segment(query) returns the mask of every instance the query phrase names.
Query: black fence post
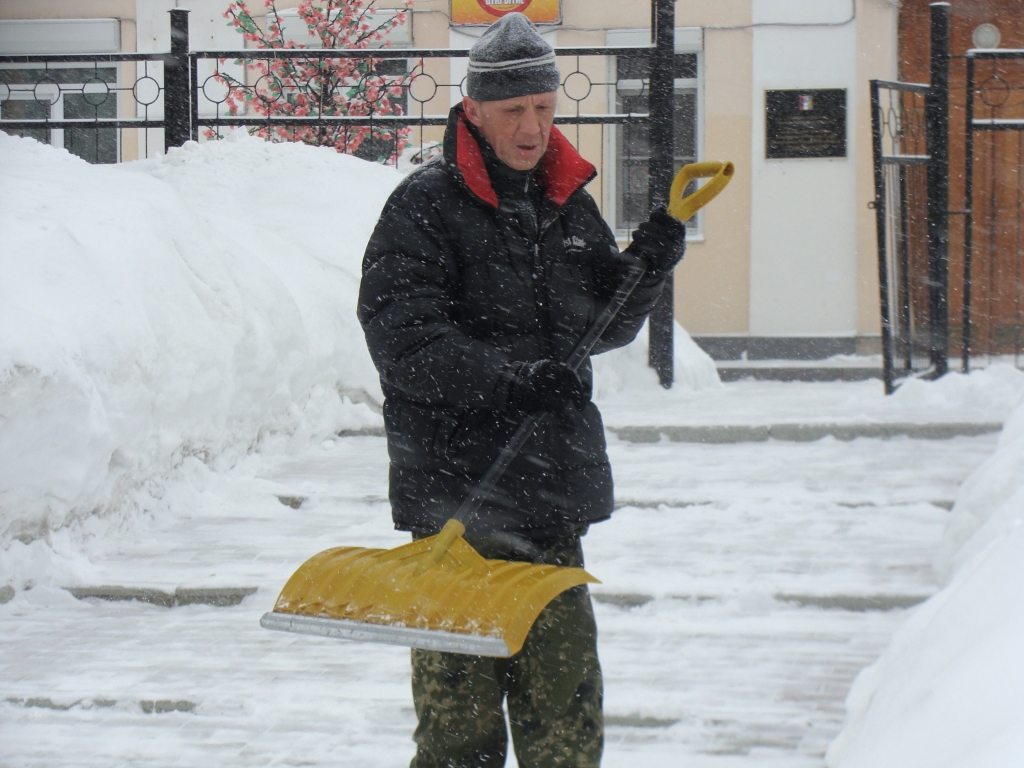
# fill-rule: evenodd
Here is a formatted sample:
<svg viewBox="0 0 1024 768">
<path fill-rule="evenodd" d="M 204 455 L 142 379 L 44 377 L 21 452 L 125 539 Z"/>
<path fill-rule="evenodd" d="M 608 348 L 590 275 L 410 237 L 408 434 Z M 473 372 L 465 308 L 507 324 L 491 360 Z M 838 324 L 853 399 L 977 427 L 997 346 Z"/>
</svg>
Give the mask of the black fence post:
<svg viewBox="0 0 1024 768">
<path fill-rule="evenodd" d="M 965 178 L 964 198 L 963 209 L 965 213 L 964 226 L 964 256 L 962 325 L 961 348 L 961 371 L 966 374 L 970 372 L 971 326 L 972 314 L 971 309 L 973 214 L 973 179 L 974 161 L 973 157 L 974 135 L 974 96 L 975 84 L 974 58 L 969 55 L 967 59 L 966 96 Z"/>
<path fill-rule="evenodd" d="M 651 153 L 649 162 L 650 208 L 667 203 L 673 176 L 674 160 L 673 110 L 675 69 L 674 64 L 675 49 L 674 30 L 675 0 L 652 0 L 652 39 L 655 49 L 651 62 L 649 85 L 649 132 Z M 671 388 L 674 379 L 673 350 L 674 304 L 672 275 L 668 275 L 660 298 L 649 318 L 649 363 L 657 372 L 661 386 Z"/>
<path fill-rule="evenodd" d="M 198 93 L 200 86 L 198 79 L 198 58 L 189 54 L 189 72 L 190 84 L 189 88 L 190 106 L 190 140 L 198 142 L 199 138 L 199 97 Z"/>
<path fill-rule="evenodd" d="M 948 256 L 949 235 L 948 224 L 949 172 L 948 137 L 949 101 L 949 3 L 941 2 L 930 4 L 930 86 L 926 97 L 927 151 L 930 157 L 927 174 L 928 192 L 928 271 L 931 363 L 935 376 L 943 376 L 948 370 L 949 336 L 948 309 Z"/>
<path fill-rule="evenodd" d="M 189 40 L 188 9 L 174 9 L 169 11 L 171 43 L 170 54 L 165 58 L 164 75 L 164 117 L 165 151 L 182 145 L 191 138 L 191 105 L 189 75 Z"/>
<path fill-rule="evenodd" d="M 878 261 L 881 319 L 881 338 L 883 361 L 883 377 L 885 393 L 890 395 L 894 390 L 894 352 L 891 316 L 890 290 L 886 233 L 886 206 L 884 170 L 882 160 L 883 147 L 880 108 L 879 85 L 877 80 L 870 80 L 870 89 L 873 168 L 875 198 L 873 203 L 876 219 L 876 230 Z"/>
</svg>

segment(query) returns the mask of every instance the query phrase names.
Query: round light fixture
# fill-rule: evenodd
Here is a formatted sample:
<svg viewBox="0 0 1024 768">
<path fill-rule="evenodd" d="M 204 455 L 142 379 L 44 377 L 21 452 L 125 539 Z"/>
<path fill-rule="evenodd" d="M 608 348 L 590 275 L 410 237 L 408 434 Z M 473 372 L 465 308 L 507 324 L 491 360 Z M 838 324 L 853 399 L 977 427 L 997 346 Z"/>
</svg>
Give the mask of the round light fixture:
<svg viewBox="0 0 1024 768">
<path fill-rule="evenodd" d="M 991 49 L 998 48 L 1001 38 L 999 30 L 995 25 L 988 23 L 983 23 L 974 29 L 972 35 L 972 42 L 975 48 L 984 49 Z"/>
</svg>

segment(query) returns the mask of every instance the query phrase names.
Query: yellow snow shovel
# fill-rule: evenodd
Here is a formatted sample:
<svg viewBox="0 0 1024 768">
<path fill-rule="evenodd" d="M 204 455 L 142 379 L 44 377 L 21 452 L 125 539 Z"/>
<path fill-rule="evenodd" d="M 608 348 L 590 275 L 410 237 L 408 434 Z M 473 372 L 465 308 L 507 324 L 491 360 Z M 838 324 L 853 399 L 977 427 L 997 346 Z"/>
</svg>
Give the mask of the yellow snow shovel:
<svg viewBox="0 0 1024 768">
<path fill-rule="evenodd" d="M 471 520 L 542 419 L 542 414 L 528 416 L 485 476 L 439 534 L 389 550 L 341 546 L 319 553 L 304 563 L 286 583 L 272 611 L 262 617 L 261 626 L 271 629 L 467 654 L 498 657 L 511 657 L 521 649 L 529 630 L 545 606 L 565 589 L 597 580 L 583 569 L 484 559 L 463 538 L 465 521 Z M 673 181 L 668 212 L 684 222 L 725 188 L 735 171 L 732 163 L 705 162 L 684 166 Z M 638 260 L 606 307 L 566 361 L 575 370 L 584 361 L 644 274 L 645 265 Z M 681 196 L 689 181 L 699 178 L 712 179 L 685 199 Z"/>
</svg>

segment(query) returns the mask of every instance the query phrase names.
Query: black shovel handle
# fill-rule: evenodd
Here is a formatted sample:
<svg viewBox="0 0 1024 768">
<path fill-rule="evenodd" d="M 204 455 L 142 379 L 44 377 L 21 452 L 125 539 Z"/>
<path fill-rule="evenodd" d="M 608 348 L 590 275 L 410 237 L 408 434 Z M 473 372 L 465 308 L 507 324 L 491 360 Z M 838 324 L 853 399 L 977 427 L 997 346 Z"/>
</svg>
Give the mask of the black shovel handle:
<svg viewBox="0 0 1024 768">
<path fill-rule="evenodd" d="M 478 511 L 483 501 L 493 490 L 513 460 L 522 449 L 546 414 L 540 412 L 527 416 L 509 442 L 502 450 L 494 463 L 459 508 L 453 519 L 465 525 L 471 516 Z M 648 269 L 643 260 L 637 259 L 609 302 L 575 347 L 565 363 L 575 372 L 587 358 L 600 338 L 627 300 Z"/>
</svg>

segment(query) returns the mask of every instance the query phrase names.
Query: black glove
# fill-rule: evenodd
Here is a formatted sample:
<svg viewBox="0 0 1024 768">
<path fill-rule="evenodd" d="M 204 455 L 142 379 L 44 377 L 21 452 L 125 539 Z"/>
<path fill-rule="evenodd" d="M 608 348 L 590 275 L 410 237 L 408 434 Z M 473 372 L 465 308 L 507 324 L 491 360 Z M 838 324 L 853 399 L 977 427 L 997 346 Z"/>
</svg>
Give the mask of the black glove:
<svg viewBox="0 0 1024 768">
<path fill-rule="evenodd" d="M 658 279 L 668 274 L 684 256 L 686 244 L 686 229 L 684 224 L 666 212 L 665 206 L 660 206 L 652 212 L 648 221 L 640 224 L 638 230 L 634 231 L 632 244 L 627 249 L 631 254 L 644 260 L 648 267 L 647 273 L 651 278 Z"/>
<path fill-rule="evenodd" d="M 539 411 L 562 412 L 571 406 L 581 412 L 591 400 L 591 388 L 584 384 L 579 375 L 567 365 L 550 359 L 545 359 L 530 363 L 513 363 L 505 371 L 508 382 L 507 405 L 528 413 L 534 413 Z"/>
</svg>

